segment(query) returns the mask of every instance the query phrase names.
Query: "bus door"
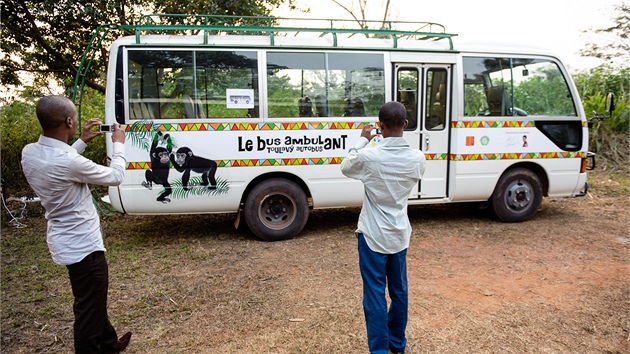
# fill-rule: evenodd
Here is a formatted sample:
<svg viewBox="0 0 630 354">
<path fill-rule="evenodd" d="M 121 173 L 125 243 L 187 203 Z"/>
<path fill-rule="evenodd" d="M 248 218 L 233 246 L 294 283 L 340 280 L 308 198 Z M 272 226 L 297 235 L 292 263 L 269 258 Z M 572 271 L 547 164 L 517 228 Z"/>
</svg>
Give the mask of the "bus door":
<svg viewBox="0 0 630 354">
<path fill-rule="evenodd" d="M 394 86 L 396 90 L 394 97 L 407 108 L 408 126 L 405 136 L 412 148 L 418 148 L 424 152 L 427 160 L 426 171 L 418 186 L 418 191 L 414 191 L 411 198 L 442 198 L 447 196 L 449 137 L 450 132 L 449 125 L 450 119 L 451 65 L 437 64 L 395 64 L 395 70 L 396 74 Z"/>
</svg>

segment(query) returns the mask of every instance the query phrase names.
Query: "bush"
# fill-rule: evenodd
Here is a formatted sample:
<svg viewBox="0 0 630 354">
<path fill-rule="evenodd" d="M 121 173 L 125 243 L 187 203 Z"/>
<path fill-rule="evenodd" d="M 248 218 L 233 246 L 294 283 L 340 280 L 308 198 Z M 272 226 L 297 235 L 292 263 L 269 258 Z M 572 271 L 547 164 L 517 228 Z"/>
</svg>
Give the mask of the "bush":
<svg viewBox="0 0 630 354">
<path fill-rule="evenodd" d="M 2 107 L 0 138 L 2 143 L 1 146 L 1 168 L 3 184 L 7 189 L 12 190 L 16 189 L 21 191 L 29 188 L 24 177 L 20 163 L 21 159 L 21 150 L 27 144 L 37 140 L 41 130 L 35 114 L 35 104 L 29 101 L 25 102 L 15 100 L 11 103 Z"/>
<path fill-rule="evenodd" d="M 598 153 L 598 169 L 616 170 L 627 174 L 630 164 L 628 134 L 630 130 L 630 68 L 617 68 L 608 65 L 604 65 L 591 70 L 574 75 L 577 87 L 583 100 L 583 106 L 588 118 L 592 118 L 597 114 L 608 117 L 602 120 L 593 120 L 593 126 L 590 130 L 589 150 Z M 605 109 L 606 96 L 609 91 L 615 94 L 615 109 L 609 118 Z"/>
<path fill-rule="evenodd" d="M 21 162 L 21 152 L 24 146 L 37 141 L 41 132 L 41 128 L 37 119 L 35 111 L 36 99 L 22 101 L 18 99 L 3 105 L 0 117 L 1 165 L 3 184 L 9 195 L 33 195 L 22 171 Z M 94 91 L 86 91 L 83 101 L 80 127 L 83 127 L 88 118 L 97 117 L 104 121 L 104 96 Z M 87 146 L 84 156 L 98 163 L 103 164 L 106 156 L 104 138 L 96 138 Z"/>
</svg>

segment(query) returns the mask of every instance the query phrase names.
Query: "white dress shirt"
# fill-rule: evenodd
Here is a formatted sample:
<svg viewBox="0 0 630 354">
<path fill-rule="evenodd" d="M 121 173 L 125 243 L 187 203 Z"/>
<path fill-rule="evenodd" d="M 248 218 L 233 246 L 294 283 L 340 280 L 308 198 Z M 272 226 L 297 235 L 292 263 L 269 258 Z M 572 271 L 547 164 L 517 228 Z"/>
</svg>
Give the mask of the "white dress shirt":
<svg viewBox="0 0 630 354">
<path fill-rule="evenodd" d="M 374 148 L 364 148 L 369 142 L 365 137 L 361 137 L 355 147 L 351 148 L 341 165 L 341 170 L 344 175 L 363 181 L 365 193 L 363 204 L 358 223 L 357 232 L 364 234 L 367 244 L 372 251 L 384 254 L 395 254 L 409 247 L 411 228 L 407 214 L 408 199 L 412 189 L 419 181 L 425 171 L 426 163 L 424 154 L 419 150 L 410 148 L 406 140 L 401 137 L 391 137 L 385 138 Z"/>
<path fill-rule="evenodd" d="M 54 262 L 61 265 L 77 263 L 94 251 L 105 251 L 101 230 L 99 216 L 93 203 L 88 184 L 113 186 L 122 183 L 125 169 L 124 144 L 114 143 L 110 167 L 100 165 L 80 155 L 85 149 L 86 143 L 79 139 L 71 146 L 59 140 L 40 135 L 39 141 L 25 146 L 22 152 L 22 168 L 28 182 L 41 201 L 46 211 L 45 216 L 48 221 L 47 232 L 47 242 Z"/>
</svg>

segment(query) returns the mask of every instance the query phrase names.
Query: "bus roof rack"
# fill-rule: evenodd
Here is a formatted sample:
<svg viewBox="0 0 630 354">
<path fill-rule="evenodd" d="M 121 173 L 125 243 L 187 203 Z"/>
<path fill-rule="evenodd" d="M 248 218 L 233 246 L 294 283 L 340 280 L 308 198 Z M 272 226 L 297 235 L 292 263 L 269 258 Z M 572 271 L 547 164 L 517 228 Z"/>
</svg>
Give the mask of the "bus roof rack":
<svg viewBox="0 0 630 354">
<path fill-rule="evenodd" d="M 81 59 L 76 75 L 72 99 L 77 106 L 79 117 L 81 117 L 81 107 L 86 77 L 93 61 L 109 33 L 115 31 L 131 34 L 135 33 L 137 43 L 140 43 L 141 34 L 203 34 L 204 43 L 208 43 L 208 35 L 248 35 L 269 36 L 269 46 L 275 46 L 275 37 L 284 36 L 292 33 L 296 36 L 301 33 L 311 33 L 321 37 L 331 35 L 333 48 L 339 45 L 337 40 L 339 36 L 351 37 L 360 33 L 368 38 L 391 39 L 391 47 L 403 49 L 398 46 L 398 39 L 425 41 L 448 41 L 446 50 L 454 50 L 452 39 L 456 34 L 446 33 L 443 25 L 431 22 L 354 20 L 332 19 L 271 17 L 259 16 L 198 15 L 180 14 L 148 14 L 140 17 L 138 23 L 129 25 L 109 24 L 100 25 L 94 32 Z"/>
<path fill-rule="evenodd" d="M 240 34 L 268 36 L 270 40 L 270 45 L 274 46 L 276 37 L 290 34 L 313 33 L 320 36 L 332 35 L 334 48 L 338 45 L 337 39 L 340 35 L 350 37 L 360 33 L 368 38 L 384 38 L 392 40 L 392 48 L 399 48 L 398 39 L 434 41 L 448 40 L 448 50 L 454 50 L 452 39 L 456 34 L 446 33 L 444 26 L 439 23 L 406 21 L 385 21 L 303 18 L 266 17 L 260 16 L 195 15 L 179 14 L 150 14 L 141 16 L 137 24 L 117 26 L 121 29 L 134 31 L 138 44 L 142 34 L 203 34 L 205 41 L 209 35 L 221 35 Z"/>
</svg>

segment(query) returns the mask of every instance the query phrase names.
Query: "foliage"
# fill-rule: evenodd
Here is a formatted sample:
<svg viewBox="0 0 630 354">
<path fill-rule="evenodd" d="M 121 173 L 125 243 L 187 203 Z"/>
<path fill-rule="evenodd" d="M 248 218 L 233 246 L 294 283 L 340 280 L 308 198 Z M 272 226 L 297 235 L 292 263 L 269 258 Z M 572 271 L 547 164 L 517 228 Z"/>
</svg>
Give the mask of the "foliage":
<svg viewBox="0 0 630 354">
<path fill-rule="evenodd" d="M 599 155 L 599 161 L 604 163 L 604 168 L 615 169 L 627 171 L 630 165 L 628 152 L 629 148 L 628 135 L 630 131 L 630 67 L 619 69 L 611 65 L 605 65 L 597 68 L 574 75 L 575 81 L 582 98 L 584 109 L 588 117 L 594 118 L 598 116 L 604 119 L 592 119 L 593 125 L 590 131 L 589 149 Z M 609 92 L 615 94 L 615 109 L 610 114 L 606 110 L 606 97 Z"/>
<path fill-rule="evenodd" d="M 590 134 L 589 148 L 603 158 L 604 168 L 619 169 L 626 174 L 630 168 L 629 146 L 628 135 L 630 128 L 630 69 L 628 65 L 630 58 L 630 6 L 622 3 L 615 7 L 617 14 L 612 25 L 606 28 L 593 29 L 586 31 L 601 35 L 599 43 L 588 44 L 581 52 L 582 56 L 587 56 L 604 59 L 607 63 L 589 71 L 578 73 L 574 76 L 575 81 L 582 98 L 585 111 L 587 115 L 592 117 L 601 116 L 608 117 L 604 120 L 594 119 Z M 606 96 L 609 91 L 616 95 L 616 107 L 609 117 L 605 108 Z"/>
<path fill-rule="evenodd" d="M 523 104 L 519 107 L 529 114 L 534 115 L 558 116 L 575 114 L 575 106 L 571 100 L 567 99 L 567 86 L 565 80 L 556 69 L 545 72 L 546 76 L 536 76 L 524 81 L 520 84 L 514 86 L 514 99 L 515 105 L 518 101 Z"/>
<path fill-rule="evenodd" d="M 188 181 L 188 185 L 193 187 L 189 189 L 184 189 L 181 177 L 177 178 L 170 182 L 172 190 L 171 198 L 185 199 L 191 196 L 201 196 L 205 195 L 210 196 L 218 196 L 227 193 L 230 188 L 226 179 L 220 177 L 216 178 L 217 185 L 215 189 L 211 189 L 201 185 L 203 181 L 201 176 L 194 176 Z M 160 194 L 164 193 L 166 189 L 161 189 Z"/>
<path fill-rule="evenodd" d="M 143 13 L 183 13 L 252 16 L 269 16 L 272 10 L 285 3 L 294 9 L 293 0 L 252 0 L 208 1 L 197 0 L 185 2 L 170 0 L 149 1 L 145 0 L 113 0 L 109 1 L 77 0 L 46 0 L 42 1 L 8 0 L 1 3 L 3 35 L 0 79 L 6 85 L 22 85 L 21 73 L 28 73 L 41 83 L 45 83 L 51 80 L 60 80 L 65 88 L 72 86 L 83 54 L 96 28 L 103 24 L 126 24 L 135 23 Z M 102 93 L 105 91 L 102 73 L 106 59 L 106 52 L 101 48 L 86 77 L 86 85 Z"/>
<path fill-rule="evenodd" d="M 623 64 L 630 60 L 630 6 L 626 4 L 622 3 L 614 8 L 619 13 L 613 20 L 614 24 L 606 28 L 595 29 L 590 31 L 596 34 L 602 34 L 606 35 L 606 39 L 610 41 L 609 43 L 594 43 L 588 44 L 581 52 L 582 56 L 594 57 Z"/>
<path fill-rule="evenodd" d="M 585 112 L 590 116 L 594 116 L 596 113 L 600 115 L 607 115 L 605 108 L 606 93 L 612 92 L 615 96 L 615 109 L 612 113 L 611 117 L 607 119 L 602 123 L 602 127 L 608 131 L 618 133 L 627 133 L 630 128 L 630 67 L 618 69 L 610 65 L 605 65 L 577 74 L 573 76 L 583 101 Z"/>
<path fill-rule="evenodd" d="M 24 146 L 37 141 L 41 132 L 41 128 L 35 114 L 36 101 L 28 100 L 24 101 L 14 100 L 12 103 L 3 103 L 0 119 L 1 128 L 0 132 L 1 150 L 2 177 L 9 188 L 22 191 L 29 188 L 22 172 L 21 163 L 21 151 Z M 104 96 L 92 90 L 87 90 L 82 105 L 83 114 L 80 123 L 82 127 L 88 119 L 95 117 L 104 120 L 103 114 L 104 110 Z M 83 155 L 88 158 L 100 164 L 104 164 L 106 155 L 104 139 L 110 137 L 106 135 L 92 141 L 87 147 Z"/>
<path fill-rule="evenodd" d="M 353 18 L 361 28 L 369 28 L 369 23 L 367 19 L 368 13 L 374 11 L 379 14 L 383 16 L 382 20 L 387 21 L 389 17 L 389 8 L 391 0 L 387 0 L 383 2 L 382 9 L 375 8 L 373 4 L 368 4 L 369 0 L 358 0 L 357 2 L 353 1 L 349 4 L 344 4 L 343 1 L 335 0 L 331 0 L 336 4 L 353 17 Z M 354 12 L 357 10 L 355 5 L 359 6 L 358 7 L 358 14 Z"/>
<path fill-rule="evenodd" d="M 21 150 L 26 144 L 37 141 L 41 129 L 35 115 L 35 106 L 33 102 L 14 101 L 11 105 L 3 105 L 0 119 L 1 147 L 2 178 L 8 187 L 7 188 L 14 188 L 23 189 L 27 187 L 22 171 L 21 164 Z"/>
</svg>

